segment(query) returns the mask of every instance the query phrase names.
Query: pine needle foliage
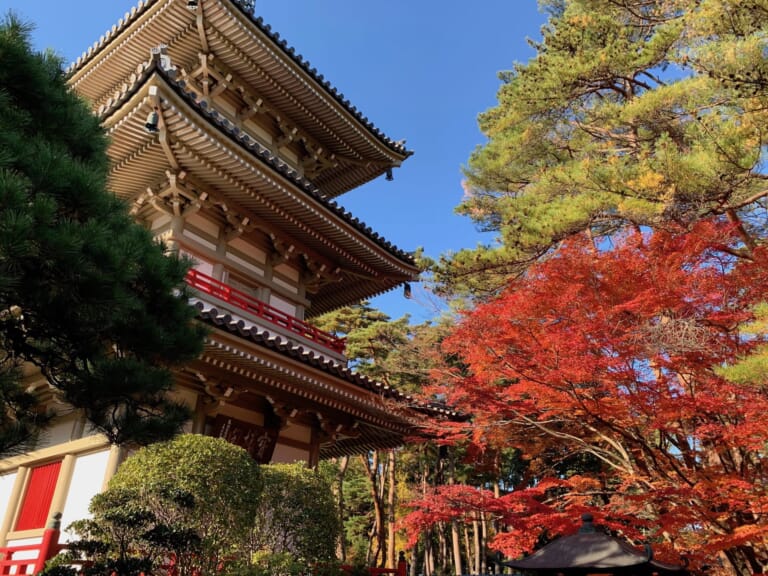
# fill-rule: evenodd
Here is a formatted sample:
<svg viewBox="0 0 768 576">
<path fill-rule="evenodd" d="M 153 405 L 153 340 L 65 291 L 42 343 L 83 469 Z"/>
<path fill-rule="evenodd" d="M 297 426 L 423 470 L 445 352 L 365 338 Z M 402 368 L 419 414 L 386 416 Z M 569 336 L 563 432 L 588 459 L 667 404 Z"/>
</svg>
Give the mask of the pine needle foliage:
<svg viewBox="0 0 768 576">
<path fill-rule="evenodd" d="M 9 14 L 0 25 L 0 171 L 0 348 L 2 352 L 0 387 L 0 454 L 23 448 L 47 422 L 35 400 L 22 390 L 18 372 L 24 362 L 37 366 L 66 403 L 82 411 L 94 427 L 116 443 L 146 443 L 173 435 L 188 416 L 185 408 L 166 397 L 173 383 L 169 369 L 194 357 L 202 350 L 202 329 L 192 323 L 193 312 L 187 304 L 184 277 L 189 263 L 165 253 L 148 231 L 133 222 L 124 203 L 108 191 L 107 139 L 97 119 L 67 87 L 61 60 L 50 53 L 35 53 L 30 46 L 30 27 Z"/>
</svg>

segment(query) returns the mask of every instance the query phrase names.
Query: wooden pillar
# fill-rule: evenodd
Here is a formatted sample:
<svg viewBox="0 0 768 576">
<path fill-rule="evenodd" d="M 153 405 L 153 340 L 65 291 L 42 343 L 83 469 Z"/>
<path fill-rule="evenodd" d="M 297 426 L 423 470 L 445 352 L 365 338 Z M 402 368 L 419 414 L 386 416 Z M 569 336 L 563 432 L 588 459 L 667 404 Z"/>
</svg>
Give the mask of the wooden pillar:
<svg viewBox="0 0 768 576">
<path fill-rule="evenodd" d="M 219 236 L 217 240 L 216 250 L 216 254 L 218 261 L 213 264 L 212 277 L 225 283 L 227 280 L 224 276 L 224 266 L 223 262 L 225 261 L 228 247 L 228 235 L 224 226 L 219 229 Z"/>
<path fill-rule="evenodd" d="M 73 427 L 70 436 L 70 440 L 77 440 L 83 437 L 87 423 L 87 420 L 84 412 L 81 410 L 77 419 L 73 424 Z"/>
<path fill-rule="evenodd" d="M 76 458 L 73 454 L 68 454 L 63 458 L 58 475 L 58 479 L 51 501 L 49 512 L 49 523 L 56 514 L 62 514 L 70 486 Z"/>
<path fill-rule="evenodd" d="M 6 511 L 0 531 L 0 546 L 5 546 L 7 543 L 7 534 L 10 532 L 18 510 L 23 490 L 25 486 L 29 471 L 29 467 L 18 467 L 16 476 L 12 490 L 9 499 L 9 505 Z"/>
<path fill-rule="evenodd" d="M 308 463 L 308 467 L 315 469 L 318 466 L 320 458 L 320 439 L 321 431 L 318 424 L 314 424 L 311 429 L 310 444 Z"/>
<path fill-rule="evenodd" d="M 102 486 L 102 491 L 106 490 L 108 483 L 114 475 L 125 457 L 125 453 L 124 449 L 116 445 L 111 445 L 110 452 L 108 459 Z"/>
<path fill-rule="evenodd" d="M 171 233 L 167 242 L 168 251 L 174 253 L 178 253 L 179 249 L 179 240 L 183 235 L 184 223 L 184 216 L 179 215 L 172 216 L 170 228 Z"/>
<path fill-rule="evenodd" d="M 205 429 L 207 414 L 210 408 L 210 400 L 201 394 L 198 394 L 192 420 L 192 433 L 201 435 L 205 433 Z"/>
<path fill-rule="evenodd" d="M 307 300 L 306 293 L 306 283 L 301 277 L 299 281 L 298 292 L 298 300 Z M 306 309 L 304 305 L 297 302 L 295 309 L 295 317 L 300 320 L 304 320 L 305 318 Z"/>
</svg>

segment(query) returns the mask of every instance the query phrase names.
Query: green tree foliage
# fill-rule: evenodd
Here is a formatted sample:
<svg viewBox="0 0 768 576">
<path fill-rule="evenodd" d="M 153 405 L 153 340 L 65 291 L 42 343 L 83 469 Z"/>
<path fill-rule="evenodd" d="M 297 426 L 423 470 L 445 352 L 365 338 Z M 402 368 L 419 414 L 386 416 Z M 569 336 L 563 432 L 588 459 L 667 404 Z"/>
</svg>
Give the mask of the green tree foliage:
<svg viewBox="0 0 768 576">
<path fill-rule="evenodd" d="M 327 476 L 306 468 L 302 463 L 290 464 L 273 464 L 262 467 L 264 482 L 263 496 L 256 517 L 253 538 L 254 549 L 264 557 L 264 563 L 286 554 L 305 565 L 320 562 L 334 561 L 341 529 L 330 481 Z"/>
<path fill-rule="evenodd" d="M 407 315 L 394 321 L 384 313 L 370 306 L 370 302 L 364 301 L 359 304 L 344 307 L 318 317 L 314 322 L 319 328 L 346 336 L 346 354 L 357 371 L 375 379 L 386 379 L 389 372 L 384 365 L 390 354 L 407 341 L 409 321 Z"/>
<path fill-rule="evenodd" d="M 19 362 L 0 345 L 0 454 L 9 454 L 23 451 L 28 444 L 33 441 L 39 430 L 49 421 L 49 416 L 39 409 L 35 396 L 24 389 L 21 383 L 21 371 L 19 367 Z"/>
<path fill-rule="evenodd" d="M 729 380 L 736 383 L 760 388 L 765 385 L 765 376 L 768 372 L 768 345 L 762 343 L 753 353 L 742 355 L 737 362 L 716 367 L 717 372 Z M 768 303 L 762 302 L 754 308 L 755 319 L 742 329 L 752 339 L 759 342 L 765 342 L 768 338 Z"/>
<path fill-rule="evenodd" d="M 371 534 L 374 516 L 371 492 L 370 482 L 364 471 L 364 465 L 360 458 L 349 458 L 343 476 L 343 506 L 341 513 L 345 543 L 345 561 L 364 562 L 369 553 L 371 546 Z"/>
<path fill-rule="evenodd" d="M 342 478 L 338 491 L 344 528 L 346 559 L 384 566 L 395 566 L 398 551 L 405 548 L 405 536 L 400 529 L 401 520 L 409 511 L 401 502 L 422 497 L 427 489 L 452 480 L 454 475 L 445 473 L 448 451 L 425 439 L 424 443 L 413 441 L 393 453 L 373 452 L 342 462 Z M 438 400 L 430 394 L 429 383 L 448 375 L 456 359 L 441 352 L 440 343 L 450 331 L 451 323 L 448 317 L 418 325 L 411 325 L 406 317 L 391 322 L 388 317 L 364 303 L 325 315 L 317 319 L 325 329 L 344 333 L 347 338 L 347 352 L 356 370 L 430 402 Z M 451 566 L 451 559 L 446 556 L 445 534 L 451 535 L 443 525 L 433 532 L 425 531 L 415 547 L 420 556 L 411 558 L 418 564 L 443 567 Z M 462 480 L 481 483 L 499 481 L 501 454 L 487 452 L 482 459 L 482 464 L 456 462 L 452 469 L 459 468 Z M 461 448 L 453 448 L 450 453 L 455 460 L 460 460 Z M 475 533 L 493 528 L 478 522 Z"/>
<path fill-rule="evenodd" d="M 225 565 L 249 564 L 251 531 L 258 512 L 263 483 L 259 467 L 246 451 L 221 439 L 185 433 L 173 440 L 143 448 L 127 459 L 111 481 L 108 489 L 94 498 L 90 508 L 94 518 L 74 523 L 73 528 L 83 538 L 74 548 L 96 563 L 87 571 L 91 574 L 140 574 L 173 563 L 181 576 L 196 574 L 219 574 Z"/>
<path fill-rule="evenodd" d="M 758 280 L 736 279 L 738 269 L 762 273 L 765 238 L 765 163 L 768 84 L 768 4 L 763 0 L 546 0 L 541 3 L 550 15 L 532 59 L 503 74 L 496 107 L 479 116 L 488 143 L 475 150 L 466 169 L 466 197 L 458 211 L 497 236 L 495 244 L 444 257 L 433 272 L 443 292 L 490 300 L 464 321 L 475 325 L 474 333 L 455 331 L 450 348 L 467 364 L 449 397 L 474 417 L 469 436 L 489 433 L 490 444 L 520 447 L 525 459 L 521 484 L 498 510 L 501 515 L 516 509 L 512 500 L 541 489 L 539 503 L 575 503 L 601 509 L 636 498 L 643 506 L 625 515 L 617 529 L 626 534 L 643 522 L 673 559 L 678 550 L 689 549 L 692 569 L 718 556 L 722 560 L 712 571 L 751 574 L 765 563 L 765 536 L 758 504 L 765 493 L 761 462 L 766 446 L 762 420 L 747 414 L 764 400 L 766 349 L 755 345 L 765 338 L 764 293 L 753 293 Z M 623 342 L 652 350 L 654 357 L 638 361 L 628 351 L 605 345 L 595 324 L 614 290 L 638 290 L 644 281 L 662 281 L 656 267 L 667 258 L 678 263 L 669 273 L 720 274 L 742 284 L 729 288 L 719 279 L 705 296 L 757 296 L 734 307 L 739 319 L 722 323 L 730 309 L 720 300 L 705 309 L 719 321 L 701 320 L 692 309 L 702 281 L 671 283 L 685 312 L 666 302 L 651 320 L 629 316 L 629 306 L 601 327 L 627 333 Z M 636 463 L 653 453 L 649 469 L 658 470 L 666 460 L 683 476 L 668 475 L 645 492 L 616 483 L 616 474 L 606 474 L 603 453 L 580 450 L 604 441 L 602 424 L 617 432 L 618 447 L 638 431 L 649 448 L 622 448 L 632 474 L 642 478 Z M 671 234 L 710 246 L 688 262 L 682 247 L 672 245 L 647 261 L 625 256 L 610 273 L 598 265 L 603 259 L 620 258 L 621 238 L 635 237 L 652 244 Z M 633 423 L 619 424 L 617 406 L 626 396 L 625 374 L 637 369 L 639 390 L 652 401 L 647 417 L 656 425 L 664 419 L 661 399 L 669 382 L 670 427 L 647 427 L 639 420 L 641 401 L 628 404 Z M 571 395 L 575 405 L 552 404 L 536 415 L 546 434 L 517 426 L 521 412 L 494 414 L 495 402 L 524 387 L 514 409 L 538 406 L 553 388 Z M 528 509 L 520 515 L 531 523 L 508 539 L 515 546 L 562 531 L 555 513 L 542 533 L 540 519 Z M 676 495 L 737 475 L 735 492 L 721 486 L 697 500 L 686 495 L 675 506 L 651 504 L 652 498 Z M 622 364 L 604 380 L 610 387 L 594 394 L 600 378 L 572 373 L 554 386 L 550 372 L 611 364 Z M 541 273 L 575 244 L 583 246 L 583 271 L 572 260 L 547 278 Z M 582 412 L 594 402 L 611 406 L 599 425 L 587 424 Z M 462 508 L 458 485 L 443 499 L 429 498 L 439 519 L 445 502 Z M 694 339 L 714 332 L 734 346 L 725 357 L 717 344 Z M 657 287 L 632 300 L 631 306 L 647 305 L 662 293 Z M 707 395 L 705 383 L 714 383 L 712 409 L 700 400 Z M 714 502 L 737 492 L 747 494 L 742 501 Z M 672 364 L 684 357 L 697 364 L 695 370 Z M 648 327 L 658 331 L 656 341 L 644 335 Z M 717 231 L 714 238 L 701 235 L 708 226 Z M 574 309 L 585 315 L 569 325 Z M 628 282 L 626 274 L 637 266 L 637 276 Z M 526 327 L 512 338 L 518 320 Z M 537 285 L 538 291 L 525 292 L 525 285 Z M 467 498 L 464 508 L 480 505 Z M 758 306 L 752 319 L 747 307 Z M 676 527 L 668 521 L 680 513 Z M 694 517 L 700 508 L 706 520 Z M 583 335 L 585 347 L 575 345 Z"/>
<path fill-rule="evenodd" d="M 92 424 L 116 443 L 132 441 L 145 443 L 174 434 L 188 415 L 184 407 L 166 398 L 172 383 L 168 368 L 194 358 L 202 348 L 202 328 L 191 323 L 193 312 L 187 305 L 183 279 L 188 263 L 165 253 L 146 230 L 133 223 L 124 204 L 107 191 L 107 141 L 98 121 L 66 86 L 60 58 L 31 51 L 28 28 L 10 15 L 0 27 L 0 180 L 0 350 L 0 402 L 0 454 L 19 447 L 46 421 L 36 415 L 34 399 L 25 396 L 19 385 L 18 370 L 24 362 L 35 364 L 69 404 L 83 411 Z"/>
<path fill-rule="evenodd" d="M 741 227 L 746 249 L 765 238 L 762 212 L 766 192 L 764 166 L 768 88 L 765 35 L 768 24 L 768 6 L 764 1 L 690 0 L 568 0 L 543 3 L 552 16 L 542 31 L 542 41 L 532 43 L 537 56 L 503 74 L 497 106 L 480 115 L 479 123 L 489 141 L 474 152 L 466 169 L 466 199 L 458 209 L 482 229 L 498 233 L 499 244 L 456 253 L 438 266 L 436 277 L 446 291 L 494 294 L 510 275 L 518 274 L 568 237 L 588 229 L 593 235 L 607 235 L 624 226 L 660 227 L 670 222 L 684 225 L 711 216 L 725 215 Z"/>
<path fill-rule="evenodd" d="M 345 335 L 347 344 L 346 354 L 356 371 L 406 392 L 420 391 L 429 381 L 429 372 L 439 356 L 439 340 L 445 335 L 449 324 L 447 320 L 439 320 L 418 325 L 411 324 L 408 315 L 394 320 L 365 301 L 358 304 L 344 307 L 313 319 L 313 323 L 323 330 Z"/>
</svg>

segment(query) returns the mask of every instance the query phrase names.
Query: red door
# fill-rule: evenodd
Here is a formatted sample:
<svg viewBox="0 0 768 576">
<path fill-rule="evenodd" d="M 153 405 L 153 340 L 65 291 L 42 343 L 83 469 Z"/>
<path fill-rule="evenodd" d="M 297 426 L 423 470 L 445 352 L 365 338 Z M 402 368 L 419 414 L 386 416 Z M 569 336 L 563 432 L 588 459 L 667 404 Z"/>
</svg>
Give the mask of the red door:
<svg viewBox="0 0 768 576">
<path fill-rule="evenodd" d="M 33 468 L 30 472 L 26 490 L 22 500 L 15 528 L 18 531 L 45 528 L 61 466 L 60 461 Z"/>
</svg>

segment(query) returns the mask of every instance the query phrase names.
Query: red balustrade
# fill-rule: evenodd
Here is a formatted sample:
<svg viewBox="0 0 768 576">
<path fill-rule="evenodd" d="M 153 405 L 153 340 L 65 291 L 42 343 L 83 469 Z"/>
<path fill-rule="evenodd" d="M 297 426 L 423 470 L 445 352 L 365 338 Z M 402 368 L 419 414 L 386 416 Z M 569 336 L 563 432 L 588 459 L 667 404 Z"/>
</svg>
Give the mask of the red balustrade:
<svg viewBox="0 0 768 576">
<path fill-rule="evenodd" d="M 211 295 L 251 314 L 314 342 L 319 345 L 339 353 L 343 353 L 345 349 L 345 340 L 334 336 L 292 316 L 242 291 L 238 290 L 195 269 L 190 269 L 186 278 L 187 284 L 203 293 Z"/>
<path fill-rule="evenodd" d="M 46 529 L 43 534 L 42 541 L 38 544 L 0 547 L 0 575 L 6 576 L 12 574 L 20 575 L 29 574 L 36 574 L 42 570 L 46 561 L 56 555 L 62 547 L 58 542 L 59 530 L 55 529 Z M 14 559 L 14 554 L 36 552 L 33 558 Z M 21 554 L 26 557 L 31 554 Z"/>
</svg>

